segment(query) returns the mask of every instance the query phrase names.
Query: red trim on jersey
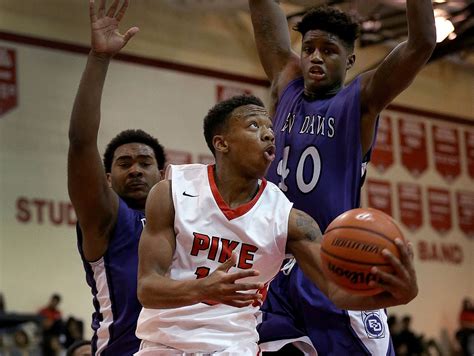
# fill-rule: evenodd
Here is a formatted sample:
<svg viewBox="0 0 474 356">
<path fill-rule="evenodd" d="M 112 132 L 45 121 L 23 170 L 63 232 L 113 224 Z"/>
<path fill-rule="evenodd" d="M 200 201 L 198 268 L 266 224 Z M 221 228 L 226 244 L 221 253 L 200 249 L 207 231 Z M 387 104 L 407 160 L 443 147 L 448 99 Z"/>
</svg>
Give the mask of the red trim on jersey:
<svg viewBox="0 0 474 356">
<path fill-rule="evenodd" d="M 262 194 L 267 184 L 266 178 L 262 178 L 260 186 L 258 191 L 254 198 L 249 202 L 238 207 L 233 209 L 229 207 L 222 197 L 219 191 L 215 182 L 214 177 L 215 165 L 210 165 L 207 167 L 208 173 L 208 177 L 211 190 L 214 198 L 218 206 L 227 219 L 230 220 L 237 218 L 247 213 L 256 203 Z"/>
</svg>

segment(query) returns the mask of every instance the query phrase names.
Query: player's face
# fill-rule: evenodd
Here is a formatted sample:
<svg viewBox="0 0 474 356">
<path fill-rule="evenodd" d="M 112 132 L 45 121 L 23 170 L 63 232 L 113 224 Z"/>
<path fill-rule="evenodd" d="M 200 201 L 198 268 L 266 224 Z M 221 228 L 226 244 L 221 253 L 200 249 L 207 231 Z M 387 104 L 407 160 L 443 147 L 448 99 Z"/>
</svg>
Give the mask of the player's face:
<svg viewBox="0 0 474 356">
<path fill-rule="evenodd" d="M 91 346 L 89 345 L 85 345 L 81 346 L 74 351 L 73 356 L 90 356 L 92 355 Z"/>
<path fill-rule="evenodd" d="M 353 65 L 355 57 L 344 45 L 342 41 L 335 35 L 325 31 L 317 30 L 311 30 L 304 35 L 302 43 L 301 58 L 301 67 L 303 72 L 305 87 L 305 94 L 310 97 L 318 97 L 335 94 L 339 91 L 343 84 L 347 70 Z"/>
<path fill-rule="evenodd" d="M 111 186 L 117 194 L 130 204 L 137 208 L 143 209 L 148 194 L 153 185 L 157 183 L 161 178 L 161 173 L 159 170 L 153 149 L 147 145 L 139 143 L 129 143 L 120 146 L 115 150 L 111 168 L 111 172 L 108 176 Z"/>
<path fill-rule="evenodd" d="M 234 109 L 232 116 L 229 120 L 226 137 L 229 148 L 229 156 L 235 163 L 239 167 L 252 178 L 260 178 L 264 176 L 270 164 L 275 157 L 275 139 L 272 126 L 272 122 L 266 109 L 256 105 L 247 105 Z"/>
</svg>

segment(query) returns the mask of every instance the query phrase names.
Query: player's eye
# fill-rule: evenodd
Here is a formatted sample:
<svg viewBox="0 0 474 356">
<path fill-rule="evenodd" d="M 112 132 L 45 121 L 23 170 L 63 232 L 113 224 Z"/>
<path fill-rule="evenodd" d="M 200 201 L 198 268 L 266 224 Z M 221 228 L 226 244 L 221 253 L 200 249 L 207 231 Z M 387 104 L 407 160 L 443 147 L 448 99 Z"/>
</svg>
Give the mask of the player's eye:
<svg viewBox="0 0 474 356">
<path fill-rule="evenodd" d="M 258 128 L 258 124 L 255 122 L 251 122 L 249 126 L 249 127 Z"/>
</svg>

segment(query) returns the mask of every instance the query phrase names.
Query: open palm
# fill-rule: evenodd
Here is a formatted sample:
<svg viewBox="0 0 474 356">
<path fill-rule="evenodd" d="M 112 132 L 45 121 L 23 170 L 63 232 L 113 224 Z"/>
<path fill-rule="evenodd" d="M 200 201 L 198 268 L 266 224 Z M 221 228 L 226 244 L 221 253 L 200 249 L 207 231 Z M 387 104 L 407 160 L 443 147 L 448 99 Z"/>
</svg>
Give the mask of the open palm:
<svg viewBox="0 0 474 356">
<path fill-rule="evenodd" d="M 94 3 L 94 0 L 89 0 L 91 27 L 91 42 L 92 50 L 97 53 L 106 54 L 112 56 L 121 50 L 126 44 L 139 30 L 136 26 L 129 29 L 122 35 L 119 31 L 118 26 L 125 13 L 128 6 L 128 0 L 125 0 L 119 10 L 117 11 L 120 0 L 114 0 L 112 4 L 106 12 L 105 7 L 106 0 L 100 0 L 100 4 L 96 14 Z"/>
</svg>

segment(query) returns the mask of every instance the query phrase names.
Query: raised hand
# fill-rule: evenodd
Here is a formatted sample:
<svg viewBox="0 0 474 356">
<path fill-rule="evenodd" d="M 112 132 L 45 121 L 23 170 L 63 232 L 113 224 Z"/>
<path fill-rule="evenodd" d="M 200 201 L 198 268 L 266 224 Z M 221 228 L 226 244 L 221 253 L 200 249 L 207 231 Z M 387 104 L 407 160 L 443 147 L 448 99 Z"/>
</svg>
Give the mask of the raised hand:
<svg viewBox="0 0 474 356">
<path fill-rule="evenodd" d="M 382 252 L 387 260 L 392 266 L 394 270 L 394 273 L 390 273 L 384 272 L 374 266 L 371 272 L 378 276 L 377 281 L 371 281 L 369 285 L 383 288 L 388 293 L 395 304 L 405 304 L 415 298 L 418 293 L 416 274 L 413 263 L 414 256 L 412 243 L 405 243 L 399 239 L 394 240 L 400 252 L 400 259 L 397 259 L 392 253 L 387 250 L 383 250 Z"/>
<path fill-rule="evenodd" d="M 245 307 L 250 305 L 257 301 L 262 299 L 262 295 L 257 292 L 264 287 L 264 283 L 236 283 L 237 280 L 249 277 L 258 276 L 259 272 L 255 270 L 250 270 L 240 271 L 233 273 L 228 272 L 231 267 L 235 265 L 236 261 L 236 255 L 232 254 L 230 258 L 207 277 L 202 280 L 202 288 L 205 302 L 211 304 L 221 303 L 236 307 Z M 247 293 L 245 291 L 254 291 Z"/>
<path fill-rule="evenodd" d="M 94 0 L 89 0 L 89 4 L 91 27 L 91 41 L 92 51 L 98 54 L 112 57 L 121 50 L 134 35 L 139 31 L 139 27 L 130 27 L 122 36 L 117 27 L 124 16 L 130 0 L 124 0 L 122 5 L 117 12 L 120 0 L 114 0 L 106 12 L 106 0 L 100 0 L 99 8 L 96 13 Z"/>
</svg>

